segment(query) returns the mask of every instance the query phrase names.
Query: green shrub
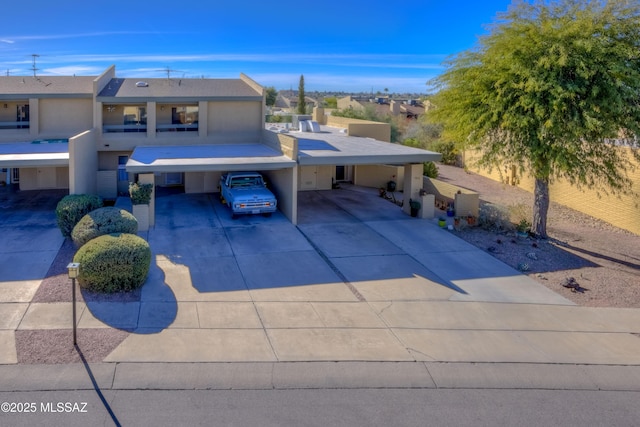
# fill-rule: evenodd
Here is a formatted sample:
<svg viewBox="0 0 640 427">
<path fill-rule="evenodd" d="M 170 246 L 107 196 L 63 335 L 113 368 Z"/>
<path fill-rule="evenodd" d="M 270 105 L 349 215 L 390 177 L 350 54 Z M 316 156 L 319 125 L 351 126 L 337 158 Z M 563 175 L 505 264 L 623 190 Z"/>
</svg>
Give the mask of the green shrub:
<svg viewBox="0 0 640 427">
<path fill-rule="evenodd" d="M 440 162 L 445 165 L 456 165 L 458 162 L 458 150 L 453 142 L 435 141 L 430 145 L 428 149 L 440 153 L 442 157 Z"/>
<path fill-rule="evenodd" d="M 430 178 L 437 178 L 439 174 L 439 172 L 435 163 L 433 162 L 424 162 L 423 167 L 423 175 L 424 175 Z"/>
<path fill-rule="evenodd" d="M 105 234 L 122 233 L 136 234 L 138 230 L 138 223 L 136 218 L 130 213 L 125 210 L 113 207 L 104 207 L 95 210 L 84 216 L 76 225 L 71 233 L 71 237 L 77 247 L 81 247 L 90 240 Z"/>
<path fill-rule="evenodd" d="M 96 195 L 67 195 L 57 204 L 56 211 L 57 223 L 64 237 L 69 237 L 70 236 L 76 224 L 88 213 L 103 206 L 103 202 L 102 198 Z"/>
<path fill-rule="evenodd" d="M 149 183 L 145 184 L 137 183 L 129 183 L 129 190 L 131 201 L 133 205 L 145 204 L 149 204 L 151 196 L 153 189 L 153 184 Z"/>
<path fill-rule="evenodd" d="M 80 272 L 78 278 L 79 284 L 84 288 L 95 292 L 110 293 L 133 290 L 141 286 L 146 279 L 150 267 L 151 257 L 151 251 L 147 241 L 135 235 L 123 233 L 117 233 L 100 236 L 88 242 L 79 249 L 75 255 L 73 261 L 80 263 Z"/>
</svg>

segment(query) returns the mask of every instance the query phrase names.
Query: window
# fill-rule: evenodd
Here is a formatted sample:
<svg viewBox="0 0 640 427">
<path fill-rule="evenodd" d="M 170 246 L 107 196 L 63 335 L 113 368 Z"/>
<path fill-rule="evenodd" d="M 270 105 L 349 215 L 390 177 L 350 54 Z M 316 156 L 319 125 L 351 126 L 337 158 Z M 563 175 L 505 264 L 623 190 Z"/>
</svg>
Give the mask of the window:
<svg viewBox="0 0 640 427">
<path fill-rule="evenodd" d="M 171 106 L 160 105 L 157 117 L 157 132 L 164 132 L 189 131 L 198 131 L 199 109 L 197 105 Z"/>
<path fill-rule="evenodd" d="M 146 106 L 138 105 L 109 105 L 103 105 L 103 128 L 104 132 L 146 132 L 147 128 L 147 111 Z"/>
</svg>

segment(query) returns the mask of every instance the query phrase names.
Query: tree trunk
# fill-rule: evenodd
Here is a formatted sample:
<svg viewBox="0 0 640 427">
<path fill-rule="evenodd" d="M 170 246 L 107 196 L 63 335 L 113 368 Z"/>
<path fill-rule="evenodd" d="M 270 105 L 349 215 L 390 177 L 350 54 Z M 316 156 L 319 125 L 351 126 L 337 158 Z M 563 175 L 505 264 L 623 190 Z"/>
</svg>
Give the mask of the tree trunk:
<svg viewBox="0 0 640 427">
<path fill-rule="evenodd" d="M 531 231 L 533 234 L 541 238 L 547 238 L 547 216 L 550 202 L 549 195 L 549 183 L 547 179 L 536 178 L 535 181 L 533 215 Z"/>
</svg>

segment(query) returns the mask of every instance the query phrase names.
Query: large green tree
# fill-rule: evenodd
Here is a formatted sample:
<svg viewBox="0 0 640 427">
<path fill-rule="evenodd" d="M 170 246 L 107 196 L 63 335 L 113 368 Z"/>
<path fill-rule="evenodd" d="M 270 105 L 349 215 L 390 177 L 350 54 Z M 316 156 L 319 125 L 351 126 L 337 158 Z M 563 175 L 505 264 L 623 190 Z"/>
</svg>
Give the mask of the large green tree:
<svg viewBox="0 0 640 427">
<path fill-rule="evenodd" d="M 541 237 L 547 237 L 547 216 L 549 204 L 549 185 L 554 179 L 562 178 L 578 186 L 594 187 L 614 193 L 633 190 L 627 172 L 633 168 L 631 157 L 640 158 L 638 136 L 640 132 L 640 3 L 636 0 L 541 0 L 532 2 L 516 1 L 505 13 L 499 13 L 485 36 L 480 37 L 475 47 L 452 58 L 443 74 L 435 80 L 438 90 L 431 118 L 444 123 L 446 133 L 468 147 L 479 149 L 479 165 L 485 167 L 507 164 L 516 165 L 521 173 L 530 172 L 535 180 L 532 232 Z"/>
</svg>

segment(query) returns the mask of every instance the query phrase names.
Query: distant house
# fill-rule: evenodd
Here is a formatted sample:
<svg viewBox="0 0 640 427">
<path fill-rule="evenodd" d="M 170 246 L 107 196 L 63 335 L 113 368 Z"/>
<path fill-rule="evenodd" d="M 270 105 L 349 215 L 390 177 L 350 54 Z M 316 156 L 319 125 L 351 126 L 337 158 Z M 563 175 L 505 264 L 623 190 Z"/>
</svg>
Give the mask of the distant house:
<svg viewBox="0 0 640 427">
<path fill-rule="evenodd" d="M 425 107 L 420 101 L 412 99 L 393 99 L 387 96 L 380 96 L 364 98 L 358 97 L 349 96 L 338 99 L 337 103 L 338 109 L 352 109 L 363 110 L 366 108 L 373 108 L 378 115 L 382 116 L 386 115 L 401 116 L 407 119 L 416 119 L 425 112 Z"/>
<path fill-rule="evenodd" d="M 279 199 L 279 208 L 293 223 L 297 222 L 297 191 L 331 188 L 334 181 L 355 180 L 358 167 L 363 177 L 367 175 L 366 166 L 389 165 L 403 169 L 405 193 L 416 197 L 421 187 L 422 162 L 440 159 L 440 154 L 385 142 L 384 123 L 341 123 L 332 128 L 310 127 L 317 132 L 289 132 L 265 127 L 265 92 L 262 86 L 243 74 L 237 79 L 119 78 L 114 65 L 98 76 L 84 77 L 38 77 L 0 76 L 0 170 L 4 171 L 0 180 L 18 186 L 22 190 L 67 188 L 71 194 L 94 193 L 108 199 L 127 193 L 129 181 L 153 182 L 156 186 L 176 186 L 188 193 L 216 192 L 220 174 L 235 170 L 256 170 L 266 175 Z"/>
</svg>

